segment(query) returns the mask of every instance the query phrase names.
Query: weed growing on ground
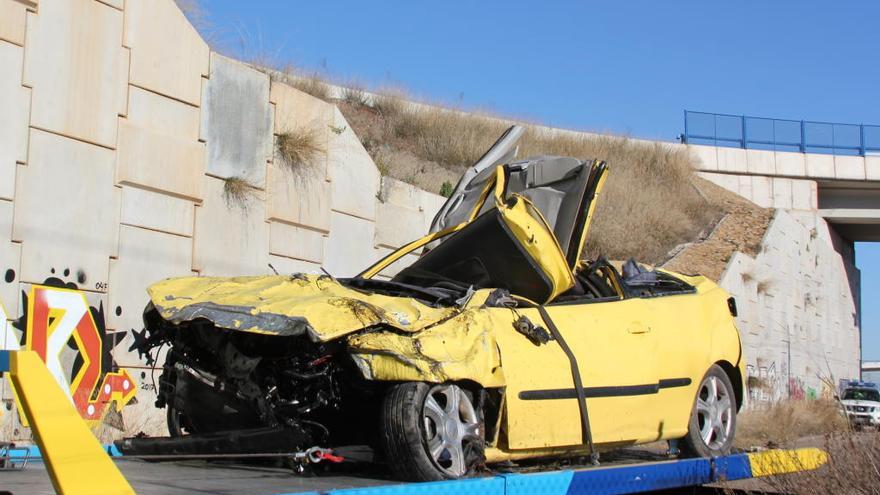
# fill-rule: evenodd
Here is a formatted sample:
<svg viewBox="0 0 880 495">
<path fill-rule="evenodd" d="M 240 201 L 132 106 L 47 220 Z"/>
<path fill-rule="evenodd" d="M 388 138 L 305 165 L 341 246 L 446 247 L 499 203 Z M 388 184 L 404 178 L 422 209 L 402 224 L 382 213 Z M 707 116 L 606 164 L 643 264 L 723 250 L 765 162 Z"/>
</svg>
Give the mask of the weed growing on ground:
<svg viewBox="0 0 880 495">
<path fill-rule="evenodd" d="M 819 400 L 781 401 L 755 405 L 749 409 L 743 411 L 738 415 L 735 442 L 738 447 L 743 448 L 789 445 L 799 438 L 848 432 L 848 424 L 837 401 L 826 399 Z"/>
<path fill-rule="evenodd" d="M 354 106 L 367 106 L 368 100 L 366 93 L 360 85 L 355 84 L 351 84 L 343 88 L 342 93 L 342 100 L 347 103 Z"/>
<path fill-rule="evenodd" d="M 448 198 L 452 195 L 453 191 L 454 191 L 452 183 L 446 180 L 441 186 L 439 193 L 439 195 Z"/>
</svg>

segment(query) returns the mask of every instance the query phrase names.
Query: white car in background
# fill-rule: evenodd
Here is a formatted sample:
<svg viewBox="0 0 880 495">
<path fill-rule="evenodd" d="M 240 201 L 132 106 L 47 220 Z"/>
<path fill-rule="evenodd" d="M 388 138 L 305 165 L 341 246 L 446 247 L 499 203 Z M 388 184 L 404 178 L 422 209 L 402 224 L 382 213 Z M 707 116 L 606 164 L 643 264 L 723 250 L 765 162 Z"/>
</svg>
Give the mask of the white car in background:
<svg viewBox="0 0 880 495">
<path fill-rule="evenodd" d="M 843 391 L 840 397 L 840 401 L 851 424 L 855 427 L 869 426 L 880 427 L 880 392 L 874 384 L 862 382 L 851 382 Z"/>
</svg>

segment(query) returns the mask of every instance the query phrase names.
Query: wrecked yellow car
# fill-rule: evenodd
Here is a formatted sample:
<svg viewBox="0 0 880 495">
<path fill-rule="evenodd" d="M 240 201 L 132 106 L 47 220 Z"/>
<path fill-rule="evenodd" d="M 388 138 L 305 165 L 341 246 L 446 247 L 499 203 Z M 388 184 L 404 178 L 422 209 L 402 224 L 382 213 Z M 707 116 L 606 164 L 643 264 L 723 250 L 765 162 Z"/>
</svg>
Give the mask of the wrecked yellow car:
<svg viewBox="0 0 880 495">
<path fill-rule="evenodd" d="M 729 452 L 743 398 L 744 361 L 735 322 L 735 300 L 706 278 L 647 269 L 631 261 L 620 271 L 604 259 L 581 260 L 581 254 L 607 169 L 603 162 L 544 156 L 522 160 L 514 159 L 521 128 L 513 127 L 465 174 L 432 224 L 432 233 L 403 247 L 352 279 L 303 274 L 227 278 L 193 277 L 168 280 L 150 286 L 144 329 L 132 346 L 149 360 L 167 345 L 155 406 L 166 409 L 171 439 L 128 439 L 118 443 L 123 452 L 139 454 L 294 452 L 313 446 L 369 445 L 401 479 L 434 480 L 463 477 L 486 463 L 540 457 L 583 455 L 656 440 L 678 440 L 682 453 L 705 457 Z M 408 253 L 420 253 L 419 259 L 389 279 L 379 277 L 381 271 Z"/>
</svg>

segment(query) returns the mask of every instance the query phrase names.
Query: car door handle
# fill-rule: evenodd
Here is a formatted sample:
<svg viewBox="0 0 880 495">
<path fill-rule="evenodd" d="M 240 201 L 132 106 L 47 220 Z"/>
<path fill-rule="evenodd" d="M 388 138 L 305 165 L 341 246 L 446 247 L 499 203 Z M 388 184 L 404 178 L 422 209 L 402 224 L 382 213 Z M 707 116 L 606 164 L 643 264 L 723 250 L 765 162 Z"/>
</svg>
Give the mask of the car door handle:
<svg viewBox="0 0 880 495">
<path fill-rule="evenodd" d="M 627 331 L 631 334 L 642 334 L 650 332 L 650 327 L 642 323 L 638 322 L 632 322 L 628 327 Z"/>
</svg>

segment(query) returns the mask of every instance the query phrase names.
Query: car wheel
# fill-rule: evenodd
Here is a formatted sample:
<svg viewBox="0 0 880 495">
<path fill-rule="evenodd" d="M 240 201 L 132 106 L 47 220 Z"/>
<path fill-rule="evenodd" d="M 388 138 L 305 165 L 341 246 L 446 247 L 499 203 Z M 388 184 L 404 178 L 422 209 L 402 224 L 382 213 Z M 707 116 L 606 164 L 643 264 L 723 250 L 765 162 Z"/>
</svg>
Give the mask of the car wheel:
<svg viewBox="0 0 880 495">
<path fill-rule="evenodd" d="M 186 417 L 184 413 L 171 404 L 168 403 L 166 417 L 168 430 L 171 437 L 176 437 L 188 435 L 193 433 L 192 427 L 189 424 L 188 418 Z"/>
<path fill-rule="evenodd" d="M 736 428 L 736 407 L 734 391 L 729 378 L 721 367 L 713 365 L 705 375 L 699 386 L 692 411 L 687 436 L 683 439 L 682 452 L 685 456 L 709 457 L 729 454 Z"/>
<path fill-rule="evenodd" d="M 392 386 L 386 393 L 382 413 L 382 442 L 388 462 L 395 477 L 405 480 L 418 481 L 429 481 L 461 478 L 473 472 L 483 461 L 483 451 L 484 445 L 482 415 L 474 406 L 471 394 L 456 384 L 429 384 L 418 382 L 409 382 Z"/>
</svg>

